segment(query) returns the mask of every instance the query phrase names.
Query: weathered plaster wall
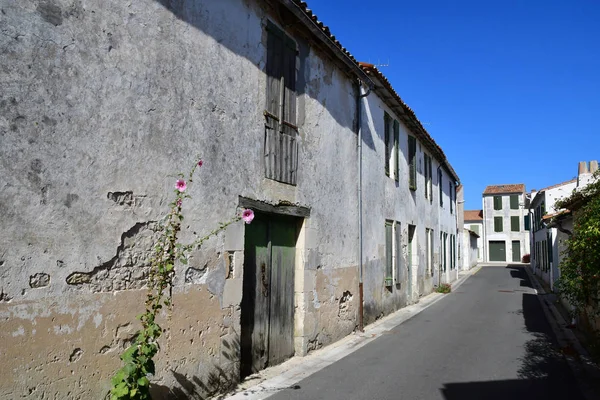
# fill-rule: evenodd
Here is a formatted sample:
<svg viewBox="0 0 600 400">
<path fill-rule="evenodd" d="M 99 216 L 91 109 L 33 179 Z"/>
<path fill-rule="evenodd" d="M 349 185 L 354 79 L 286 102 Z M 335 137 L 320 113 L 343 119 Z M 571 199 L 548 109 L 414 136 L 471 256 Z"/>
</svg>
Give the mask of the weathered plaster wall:
<svg viewBox="0 0 600 400">
<path fill-rule="evenodd" d="M 424 156 L 425 150 L 419 142 L 417 149 L 417 191 L 411 191 L 408 186 L 409 179 L 408 156 L 408 139 L 409 131 L 400 121 L 400 137 L 399 182 L 385 175 L 384 168 L 384 111 L 397 120 L 394 113 L 375 93 L 371 93 L 365 100 L 362 107 L 363 117 L 363 192 L 365 231 L 364 238 L 365 274 L 364 281 L 365 303 L 365 321 L 369 323 L 406 305 L 418 301 L 420 296 L 430 293 L 440 280 L 443 282 L 455 279 L 457 269 L 440 273 L 440 249 L 439 232 L 456 233 L 456 208 L 450 214 L 447 171 L 443 170 L 443 206 L 440 206 L 437 172 L 440 161 L 433 159 L 433 202 L 425 198 Z M 404 272 L 404 281 L 387 289 L 384 284 L 385 274 L 385 219 L 400 222 L 403 266 L 408 266 L 408 225 L 416 225 L 416 251 L 413 256 L 410 280 L 408 273 Z M 426 273 L 426 247 L 425 228 L 434 229 L 434 247 L 433 277 Z"/>
</svg>

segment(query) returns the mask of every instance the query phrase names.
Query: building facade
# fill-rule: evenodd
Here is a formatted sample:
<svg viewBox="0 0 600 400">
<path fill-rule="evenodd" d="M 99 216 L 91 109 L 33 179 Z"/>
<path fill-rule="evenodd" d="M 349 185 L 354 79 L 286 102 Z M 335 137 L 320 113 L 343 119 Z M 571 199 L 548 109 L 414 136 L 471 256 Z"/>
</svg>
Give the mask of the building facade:
<svg viewBox="0 0 600 400">
<path fill-rule="evenodd" d="M 0 399 L 32 396 L 54 398 L 103 397 L 109 389 L 111 375 L 120 365 L 119 354 L 129 345 L 139 325 L 136 316 L 143 311 L 150 259 L 163 216 L 168 212 L 176 177 L 201 155 L 203 161 L 183 206 L 182 242 L 206 235 L 246 207 L 257 214 L 252 224 L 234 223 L 190 254 L 187 264 L 176 264 L 172 292 L 174 309 L 160 317 L 165 328 L 152 385 L 155 398 L 168 398 L 176 391 L 190 397 L 212 395 L 255 371 L 325 346 L 433 291 L 436 285 L 457 279 L 459 237 L 456 195 L 459 179 L 443 152 L 381 72 L 370 64 L 359 64 L 301 1 L 229 1 L 165 2 L 152 0 L 67 2 L 10 2 L 2 11 L 7 33 L 0 38 L 6 56 L 0 73 L 1 187 L 0 316 L 3 320 L 1 363 L 10 366 L 0 378 Z"/>
<path fill-rule="evenodd" d="M 528 207 L 524 184 L 511 184 L 507 185 L 493 185 L 487 186 L 483 193 L 483 214 L 484 258 L 485 262 L 521 262 L 522 256 L 529 253 L 529 216 L 527 211 Z"/>
<path fill-rule="evenodd" d="M 475 260 L 478 262 L 484 262 L 483 240 L 484 242 L 483 233 L 483 210 L 464 210 L 464 229 L 471 231 L 477 235 L 476 242 L 476 249 Z M 472 240 L 471 238 L 468 240 Z"/>
</svg>

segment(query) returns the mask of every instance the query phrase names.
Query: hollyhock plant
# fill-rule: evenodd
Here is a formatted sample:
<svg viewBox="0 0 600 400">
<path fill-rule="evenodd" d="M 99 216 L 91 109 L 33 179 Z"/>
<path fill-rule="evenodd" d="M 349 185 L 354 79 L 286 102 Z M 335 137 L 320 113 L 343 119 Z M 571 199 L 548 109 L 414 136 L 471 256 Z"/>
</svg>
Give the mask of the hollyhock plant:
<svg viewBox="0 0 600 400">
<path fill-rule="evenodd" d="M 176 189 L 180 191 L 178 192 L 183 192 L 186 190 L 187 186 L 186 181 L 182 179 L 178 179 L 176 182 Z"/>
<path fill-rule="evenodd" d="M 203 163 L 203 160 L 199 160 L 197 165 L 199 166 L 197 167 L 202 167 Z"/>
<path fill-rule="evenodd" d="M 250 209 L 245 209 L 242 214 L 242 218 L 246 224 L 250 224 L 254 218 L 254 212 Z"/>
</svg>

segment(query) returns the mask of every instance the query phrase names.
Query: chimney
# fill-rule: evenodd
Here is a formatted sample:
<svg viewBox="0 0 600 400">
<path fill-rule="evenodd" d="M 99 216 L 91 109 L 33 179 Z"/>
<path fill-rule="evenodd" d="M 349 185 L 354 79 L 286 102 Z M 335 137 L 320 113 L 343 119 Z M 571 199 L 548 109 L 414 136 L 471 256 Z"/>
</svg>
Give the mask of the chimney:
<svg viewBox="0 0 600 400">
<path fill-rule="evenodd" d="M 592 178 L 592 173 L 598 169 L 598 165 L 597 161 L 590 161 L 588 169 L 588 163 L 585 161 L 581 161 L 578 165 L 577 188 L 582 188 L 586 186 L 591 182 Z"/>
<path fill-rule="evenodd" d="M 580 161 L 578 167 L 578 176 L 583 174 L 587 174 L 588 172 L 588 166 L 586 161 Z"/>
<path fill-rule="evenodd" d="M 591 163 L 590 164 L 589 171 L 591 174 L 595 173 L 598 169 L 598 162 L 597 160 L 593 160 L 589 162 Z"/>
</svg>

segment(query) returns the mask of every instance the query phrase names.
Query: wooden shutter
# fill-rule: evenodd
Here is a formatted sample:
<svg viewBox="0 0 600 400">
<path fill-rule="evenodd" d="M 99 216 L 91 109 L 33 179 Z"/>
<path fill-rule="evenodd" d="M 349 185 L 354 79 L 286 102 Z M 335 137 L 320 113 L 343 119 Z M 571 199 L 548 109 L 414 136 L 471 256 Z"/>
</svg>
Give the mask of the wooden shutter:
<svg viewBox="0 0 600 400">
<path fill-rule="evenodd" d="M 412 191 L 417 189 L 417 170 L 416 161 L 417 163 L 416 156 L 416 139 L 414 136 L 408 135 L 409 159 L 409 187 Z"/>
<path fill-rule="evenodd" d="M 393 253 L 392 242 L 393 238 L 392 225 L 392 221 L 385 221 L 385 229 L 386 251 L 386 258 L 385 263 L 386 261 L 385 284 L 387 286 L 391 286 L 392 282 L 392 261 Z"/>
<path fill-rule="evenodd" d="M 395 119 L 393 123 L 394 137 L 394 147 L 395 169 L 395 181 L 399 181 L 399 156 L 400 152 L 399 147 L 399 122 Z"/>
<path fill-rule="evenodd" d="M 503 230 L 503 217 L 494 217 L 494 231 L 497 232 L 502 232 Z"/>
<path fill-rule="evenodd" d="M 493 200 L 494 202 L 494 210 L 501 210 L 502 208 L 502 196 L 494 196 Z"/>
<path fill-rule="evenodd" d="M 519 216 L 511 216 L 511 231 L 516 232 L 520 231 L 520 225 Z"/>
<path fill-rule="evenodd" d="M 384 114 L 384 131 L 385 153 L 385 172 L 387 176 L 390 176 L 390 145 L 389 147 L 390 141 L 390 134 L 391 136 L 390 127 L 391 119 L 389 115 L 386 111 Z"/>
<path fill-rule="evenodd" d="M 529 215 L 525 215 L 524 218 L 524 229 L 528 231 L 530 230 L 530 217 Z"/>
<path fill-rule="evenodd" d="M 269 20 L 267 26 L 268 37 L 267 42 L 267 103 L 265 131 L 265 173 L 267 178 L 295 185 L 297 180 L 298 154 L 298 145 L 296 121 L 296 49 L 295 42 Z"/>
<path fill-rule="evenodd" d="M 429 179 L 429 183 L 428 181 L 429 187 L 429 192 L 430 204 L 434 203 L 433 202 L 433 191 L 432 193 L 433 188 L 432 169 L 432 159 L 430 156 L 428 159 L 428 164 L 429 172 L 428 170 Z"/>
<path fill-rule="evenodd" d="M 510 209 L 518 209 L 519 204 L 518 203 L 518 195 L 510 195 Z"/>
<path fill-rule="evenodd" d="M 438 169 L 438 177 L 439 195 L 439 202 L 440 206 L 443 206 L 443 186 L 442 188 L 443 181 L 443 177 L 441 169 Z"/>
<path fill-rule="evenodd" d="M 395 279 L 395 284 L 399 284 L 403 281 L 404 277 L 402 266 L 402 259 L 401 236 L 401 226 L 399 222 L 396 222 L 395 227 L 395 237 L 396 261 L 395 266 L 396 270 Z"/>
<path fill-rule="evenodd" d="M 449 199 L 450 213 L 452 214 L 454 210 L 454 204 L 453 199 L 454 201 L 453 190 L 453 186 L 451 181 L 449 181 Z"/>
</svg>

